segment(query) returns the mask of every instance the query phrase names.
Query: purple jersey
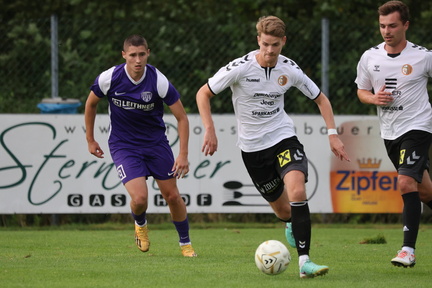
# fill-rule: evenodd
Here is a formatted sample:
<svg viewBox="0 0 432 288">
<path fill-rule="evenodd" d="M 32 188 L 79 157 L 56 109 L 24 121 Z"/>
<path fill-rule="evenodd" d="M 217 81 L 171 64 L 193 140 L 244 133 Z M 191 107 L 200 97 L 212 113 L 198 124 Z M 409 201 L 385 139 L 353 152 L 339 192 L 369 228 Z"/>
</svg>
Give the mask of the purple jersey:
<svg viewBox="0 0 432 288">
<path fill-rule="evenodd" d="M 109 144 L 110 148 L 145 147 L 150 147 L 162 141 L 168 141 L 165 132 L 166 128 L 163 119 L 164 103 L 169 106 L 175 103 L 181 97 L 175 88 L 161 72 L 151 65 L 147 64 L 142 77 L 139 81 L 135 81 L 127 74 L 125 63 L 113 67 L 101 73 L 96 79 L 90 89 L 99 97 L 103 97 L 107 96 L 109 103 L 110 129 Z"/>
</svg>

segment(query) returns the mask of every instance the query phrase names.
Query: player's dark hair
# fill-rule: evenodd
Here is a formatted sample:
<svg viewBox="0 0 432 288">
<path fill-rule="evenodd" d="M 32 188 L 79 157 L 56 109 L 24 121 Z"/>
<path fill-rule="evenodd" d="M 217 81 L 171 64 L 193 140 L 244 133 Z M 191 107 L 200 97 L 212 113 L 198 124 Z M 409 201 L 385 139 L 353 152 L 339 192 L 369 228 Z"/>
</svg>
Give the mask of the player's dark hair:
<svg viewBox="0 0 432 288">
<path fill-rule="evenodd" d="M 405 24 L 410 18 L 410 14 L 408 6 L 404 3 L 400 1 L 389 1 L 384 4 L 378 8 L 378 14 L 381 16 L 385 16 L 395 12 L 399 12 L 402 23 Z"/>
<path fill-rule="evenodd" d="M 145 46 L 147 50 L 148 49 L 148 45 L 146 40 L 143 36 L 135 34 L 133 35 L 131 35 L 124 40 L 123 49 L 123 51 L 126 51 L 127 47 L 132 46 Z"/>
</svg>

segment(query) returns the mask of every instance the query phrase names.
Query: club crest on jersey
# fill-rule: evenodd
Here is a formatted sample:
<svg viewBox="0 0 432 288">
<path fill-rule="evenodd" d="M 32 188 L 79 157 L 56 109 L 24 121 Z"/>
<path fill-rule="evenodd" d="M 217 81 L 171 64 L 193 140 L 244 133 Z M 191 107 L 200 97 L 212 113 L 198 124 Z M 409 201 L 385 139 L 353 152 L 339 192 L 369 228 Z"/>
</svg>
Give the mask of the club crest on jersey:
<svg viewBox="0 0 432 288">
<path fill-rule="evenodd" d="M 141 99 L 145 102 L 149 102 L 151 100 L 152 96 L 152 92 L 142 92 L 141 95 Z"/>
<path fill-rule="evenodd" d="M 411 65 L 407 64 L 406 64 L 402 66 L 402 74 L 406 75 L 410 75 L 412 73 L 413 69 L 413 67 Z"/>
<path fill-rule="evenodd" d="M 278 84 L 281 86 L 283 86 L 287 84 L 288 82 L 288 77 L 284 75 L 281 75 L 278 79 Z"/>
</svg>

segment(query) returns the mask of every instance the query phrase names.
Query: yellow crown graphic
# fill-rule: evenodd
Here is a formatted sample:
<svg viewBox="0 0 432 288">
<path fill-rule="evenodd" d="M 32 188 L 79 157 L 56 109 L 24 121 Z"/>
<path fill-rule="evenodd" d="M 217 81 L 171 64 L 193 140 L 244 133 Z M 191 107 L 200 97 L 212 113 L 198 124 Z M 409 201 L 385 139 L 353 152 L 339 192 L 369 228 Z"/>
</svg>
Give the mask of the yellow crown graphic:
<svg viewBox="0 0 432 288">
<path fill-rule="evenodd" d="M 361 159 L 357 159 L 357 162 L 359 166 L 359 168 L 364 169 L 370 169 L 374 168 L 375 169 L 379 168 L 382 160 L 381 159 L 377 160 L 376 158 L 366 158 L 368 159 L 363 158 Z"/>
</svg>

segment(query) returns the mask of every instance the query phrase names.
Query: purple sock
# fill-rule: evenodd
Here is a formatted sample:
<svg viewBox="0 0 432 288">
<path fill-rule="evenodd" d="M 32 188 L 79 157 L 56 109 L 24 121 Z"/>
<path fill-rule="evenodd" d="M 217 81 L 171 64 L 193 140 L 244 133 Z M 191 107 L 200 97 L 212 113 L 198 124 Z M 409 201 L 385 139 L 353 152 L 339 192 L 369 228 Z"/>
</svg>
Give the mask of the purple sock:
<svg viewBox="0 0 432 288">
<path fill-rule="evenodd" d="M 182 243 L 188 243 L 192 241 L 190 241 L 189 232 L 189 227 L 188 218 L 184 219 L 186 220 L 180 222 L 172 221 L 175 226 L 180 238 L 179 242 Z"/>
<path fill-rule="evenodd" d="M 132 216 L 134 219 L 137 225 L 141 226 L 145 224 L 146 222 L 146 212 L 141 213 L 143 214 L 137 215 L 132 212 L 131 211 Z"/>
</svg>

